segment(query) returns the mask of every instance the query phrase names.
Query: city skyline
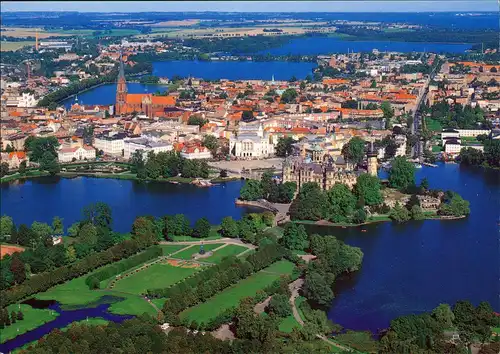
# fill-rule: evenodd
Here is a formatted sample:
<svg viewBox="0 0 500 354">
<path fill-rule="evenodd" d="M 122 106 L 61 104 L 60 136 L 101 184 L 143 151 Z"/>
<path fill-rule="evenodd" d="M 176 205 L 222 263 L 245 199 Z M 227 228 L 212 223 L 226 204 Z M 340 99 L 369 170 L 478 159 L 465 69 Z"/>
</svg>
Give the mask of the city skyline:
<svg viewBox="0 0 500 354">
<path fill-rule="evenodd" d="M 158 12 L 206 12 L 210 11 L 217 12 L 465 12 L 498 11 L 498 3 L 493 0 L 468 0 L 458 1 L 452 0 L 430 1 L 408 0 L 404 1 L 394 0 L 379 1 L 375 0 L 356 1 L 307 1 L 303 2 L 287 1 L 277 1 L 281 8 L 269 7 L 270 0 L 266 2 L 248 1 L 230 1 L 226 2 L 208 1 L 160 2 L 151 1 L 131 2 L 120 1 L 116 2 L 105 1 L 101 2 L 92 2 L 92 7 L 87 6 L 89 2 L 56 2 L 52 1 L 44 2 L 2 2 L 3 12 L 34 11 L 67 11 L 90 12 L 117 12 L 128 13 L 153 11 Z"/>
</svg>

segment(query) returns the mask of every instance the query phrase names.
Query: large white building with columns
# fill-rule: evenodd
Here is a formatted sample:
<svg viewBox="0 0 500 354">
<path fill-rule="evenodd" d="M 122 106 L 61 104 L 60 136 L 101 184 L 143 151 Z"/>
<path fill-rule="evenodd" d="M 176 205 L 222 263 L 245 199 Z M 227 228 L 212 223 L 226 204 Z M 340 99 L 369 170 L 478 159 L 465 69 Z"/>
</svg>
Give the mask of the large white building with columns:
<svg viewBox="0 0 500 354">
<path fill-rule="evenodd" d="M 250 124 L 240 123 L 240 125 L 237 134 L 230 138 L 230 154 L 239 158 L 264 158 L 274 156 L 274 144 L 271 136 L 263 130 L 262 124 Z"/>
</svg>

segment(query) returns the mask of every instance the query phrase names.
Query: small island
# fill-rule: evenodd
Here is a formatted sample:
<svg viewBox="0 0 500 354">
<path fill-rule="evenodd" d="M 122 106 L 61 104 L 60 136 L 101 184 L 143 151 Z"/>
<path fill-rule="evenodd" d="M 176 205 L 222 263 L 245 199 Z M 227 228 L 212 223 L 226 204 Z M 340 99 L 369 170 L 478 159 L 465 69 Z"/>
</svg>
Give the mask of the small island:
<svg viewBox="0 0 500 354">
<path fill-rule="evenodd" d="M 290 220 L 301 223 L 312 223 L 317 225 L 340 226 L 357 226 L 373 222 L 392 221 L 400 223 L 412 220 L 437 219 L 452 219 L 465 217 L 470 213 L 469 202 L 453 191 L 432 190 L 426 177 L 417 186 L 415 183 L 416 164 L 400 156 L 392 160 L 388 180 L 382 180 L 377 177 L 378 164 L 376 154 L 372 152 L 374 146 L 365 154 L 365 142 L 359 138 L 353 138 L 343 147 L 343 156 L 333 157 L 321 151 L 319 146 L 313 146 L 311 156 L 303 158 L 299 156 L 289 157 L 284 161 L 282 179 L 274 179 L 272 172 L 264 172 L 260 181 L 248 180 L 241 190 L 238 203 L 273 209 L 273 203 L 286 204 L 286 217 L 279 219 L 283 222 Z M 366 170 L 360 167 L 366 157 Z"/>
</svg>

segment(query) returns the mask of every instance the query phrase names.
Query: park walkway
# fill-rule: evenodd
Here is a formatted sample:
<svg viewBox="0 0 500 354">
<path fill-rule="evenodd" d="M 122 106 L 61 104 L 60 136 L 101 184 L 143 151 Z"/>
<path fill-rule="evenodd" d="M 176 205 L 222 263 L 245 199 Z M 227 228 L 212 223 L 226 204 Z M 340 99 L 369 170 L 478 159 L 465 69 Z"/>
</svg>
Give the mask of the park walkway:
<svg viewBox="0 0 500 354">
<path fill-rule="evenodd" d="M 257 246 L 250 244 L 245 243 L 239 239 L 227 238 L 222 238 L 218 239 L 209 240 L 191 241 L 162 241 L 158 243 L 161 245 L 193 245 L 210 244 L 214 244 L 221 243 L 237 245 L 245 247 L 250 249 L 254 249 L 258 247 Z"/>
</svg>

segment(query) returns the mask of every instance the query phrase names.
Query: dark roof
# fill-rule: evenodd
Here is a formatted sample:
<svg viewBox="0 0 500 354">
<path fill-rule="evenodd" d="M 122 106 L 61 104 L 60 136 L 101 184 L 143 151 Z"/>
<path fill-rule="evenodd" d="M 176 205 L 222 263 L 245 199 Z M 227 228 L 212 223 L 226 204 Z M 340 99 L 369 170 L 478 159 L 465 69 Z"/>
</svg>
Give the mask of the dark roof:
<svg viewBox="0 0 500 354">
<path fill-rule="evenodd" d="M 456 133 L 460 133 L 456 130 L 454 129 L 445 129 L 441 132 L 453 133 L 451 132 Z"/>
</svg>

